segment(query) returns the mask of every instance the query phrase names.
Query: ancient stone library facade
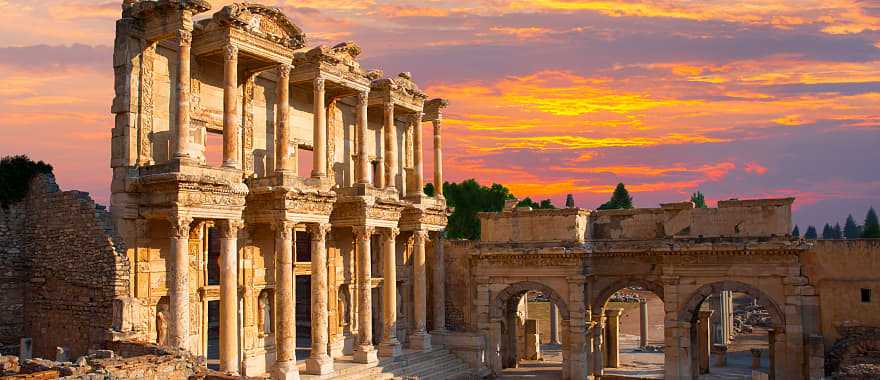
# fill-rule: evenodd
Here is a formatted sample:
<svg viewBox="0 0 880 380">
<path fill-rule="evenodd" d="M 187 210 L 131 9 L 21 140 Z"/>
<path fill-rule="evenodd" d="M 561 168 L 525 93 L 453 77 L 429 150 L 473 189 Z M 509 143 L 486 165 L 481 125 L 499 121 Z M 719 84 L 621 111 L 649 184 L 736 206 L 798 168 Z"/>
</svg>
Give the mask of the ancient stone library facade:
<svg viewBox="0 0 880 380">
<path fill-rule="evenodd" d="M 689 202 L 665 204 L 655 209 L 596 211 L 581 209 L 541 210 L 514 209 L 481 214 L 482 241 L 446 241 L 443 237 L 449 211 L 442 194 L 424 195 L 423 157 L 433 156 L 433 183 L 442 183 L 441 121 L 447 102 L 422 93 L 408 72 L 390 76 L 360 67 L 356 43 L 308 47 L 306 35 L 279 10 L 257 4 L 235 4 L 212 10 L 204 0 L 125 1 L 117 28 L 114 59 L 115 85 L 110 212 L 96 206 L 84 193 L 59 191 L 50 177 L 36 177 L 26 200 L 0 211 L 0 344 L 43 357 L 54 357 L 59 346 L 71 358 L 124 342 L 152 343 L 215 359 L 221 371 L 289 380 L 310 375 L 378 378 L 383 366 L 449 355 L 461 366 L 420 369 L 429 378 L 489 377 L 517 364 L 523 354 L 522 325 L 515 315 L 526 292 L 543 292 L 558 309 L 564 379 L 600 378 L 617 356 L 617 315 L 605 305 L 614 292 L 635 285 L 652 291 L 664 301 L 665 378 L 692 379 L 702 372 L 711 344 L 702 306 L 709 295 L 730 291 L 748 294 L 770 314 L 770 379 L 816 379 L 862 363 L 880 348 L 880 304 L 870 295 L 880 290 L 880 242 L 859 240 L 807 242 L 790 236 L 792 199 L 719 201 L 718 208 L 699 209 Z M 433 154 L 423 151 L 423 132 L 433 130 Z"/>
</svg>

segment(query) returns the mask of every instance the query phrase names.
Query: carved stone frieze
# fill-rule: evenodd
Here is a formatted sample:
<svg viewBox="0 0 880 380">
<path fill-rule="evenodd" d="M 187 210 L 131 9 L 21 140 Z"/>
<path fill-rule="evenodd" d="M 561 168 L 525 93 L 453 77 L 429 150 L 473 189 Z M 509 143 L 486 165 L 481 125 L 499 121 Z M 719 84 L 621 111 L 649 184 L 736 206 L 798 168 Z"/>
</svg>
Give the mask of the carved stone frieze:
<svg viewBox="0 0 880 380">
<path fill-rule="evenodd" d="M 238 29 L 292 49 L 298 49 L 306 45 L 305 35 L 299 27 L 295 24 L 277 8 L 254 3 L 237 3 L 226 6 L 213 15 L 213 21 L 221 25 L 228 26 Z"/>
</svg>

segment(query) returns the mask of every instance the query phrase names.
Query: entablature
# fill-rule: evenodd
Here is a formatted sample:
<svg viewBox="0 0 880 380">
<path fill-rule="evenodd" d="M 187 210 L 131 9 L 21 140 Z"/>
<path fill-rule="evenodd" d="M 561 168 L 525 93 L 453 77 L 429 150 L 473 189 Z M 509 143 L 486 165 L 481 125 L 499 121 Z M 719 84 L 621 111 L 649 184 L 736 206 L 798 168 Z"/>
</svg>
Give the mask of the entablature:
<svg viewBox="0 0 880 380">
<path fill-rule="evenodd" d="M 297 84 L 313 81 L 318 78 L 322 78 L 349 90 L 351 96 L 356 92 L 369 91 L 371 80 L 360 66 L 356 59 L 361 51 L 360 47 L 352 42 L 339 43 L 331 48 L 321 45 L 304 52 L 298 52 L 294 54 L 293 65 L 290 76 L 290 83 Z M 340 90 L 338 95 L 344 95 L 346 91 Z"/>
<path fill-rule="evenodd" d="M 421 91 L 413 80 L 411 74 L 407 72 L 403 72 L 394 77 L 382 78 L 373 80 L 371 85 L 369 105 L 373 106 L 378 105 L 393 104 L 397 107 L 401 108 L 405 113 L 417 113 L 422 112 L 427 95 Z"/>
</svg>

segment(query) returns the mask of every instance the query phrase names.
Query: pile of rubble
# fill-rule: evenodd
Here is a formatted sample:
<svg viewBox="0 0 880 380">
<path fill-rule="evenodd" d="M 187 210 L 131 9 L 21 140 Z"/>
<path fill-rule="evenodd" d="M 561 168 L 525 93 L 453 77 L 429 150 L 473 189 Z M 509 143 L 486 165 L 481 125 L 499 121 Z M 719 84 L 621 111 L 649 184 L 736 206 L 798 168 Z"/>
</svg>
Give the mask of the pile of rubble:
<svg viewBox="0 0 880 380">
<path fill-rule="evenodd" d="M 768 328 L 772 326 L 772 321 L 769 313 L 763 306 L 749 305 L 742 308 L 736 308 L 734 311 L 734 319 L 733 321 L 735 334 L 752 333 L 754 326 Z"/>
<path fill-rule="evenodd" d="M 37 358 L 20 360 L 18 356 L 0 356 L 0 380 L 25 379 L 105 380 L 116 379 L 161 380 L 222 380 L 241 379 L 241 377 L 217 372 L 206 368 L 204 358 L 194 356 L 186 352 L 159 347 L 151 344 L 113 342 L 118 351 L 106 350 L 94 350 L 74 361 L 41 359 Z"/>
</svg>

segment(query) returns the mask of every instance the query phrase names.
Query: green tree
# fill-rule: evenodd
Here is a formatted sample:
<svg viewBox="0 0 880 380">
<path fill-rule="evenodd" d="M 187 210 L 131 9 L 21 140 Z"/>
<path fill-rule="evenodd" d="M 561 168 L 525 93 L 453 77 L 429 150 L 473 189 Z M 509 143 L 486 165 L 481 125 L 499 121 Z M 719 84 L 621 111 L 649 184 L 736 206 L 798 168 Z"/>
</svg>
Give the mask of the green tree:
<svg viewBox="0 0 880 380">
<path fill-rule="evenodd" d="M 880 222 L 878 222 L 878 217 L 872 206 L 867 213 L 862 233 L 862 238 L 880 238 Z"/>
<path fill-rule="evenodd" d="M 836 223 L 833 229 L 834 231 L 834 239 L 843 239 L 843 234 L 842 229 L 839 223 Z"/>
<path fill-rule="evenodd" d="M 845 222 L 844 229 L 844 237 L 848 239 L 855 239 L 859 238 L 861 234 L 860 235 L 859 227 L 856 223 L 851 213 L 847 218 Z"/>
<path fill-rule="evenodd" d="M 707 206 L 705 202 L 704 194 L 702 192 L 698 191 L 697 192 L 692 194 L 691 199 L 691 200 L 695 205 L 695 207 L 700 208 L 707 208 Z"/>
<path fill-rule="evenodd" d="M 808 240 L 816 240 L 818 237 L 817 228 L 811 225 L 810 224 L 804 234 L 804 238 Z"/>
<path fill-rule="evenodd" d="M 499 184 L 493 184 L 489 187 L 483 186 L 473 179 L 469 179 L 458 183 L 444 182 L 443 191 L 448 206 L 454 209 L 448 220 L 447 231 L 448 237 L 452 239 L 480 239 L 480 227 L 477 213 L 482 212 L 502 211 L 506 200 L 515 198 L 507 188 Z"/>
<path fill-rule="evenodd" d="M 834 231 L 830 224 L 826 223 L 823 227 L 822 235 L 822 239 L 825 240 L 830 240 L 834 239 Z"/>
<path fill-rule="evenodd" d="M 623 183 L 619 183 L 616 187 L 612 195 L 611 199 L 607 202 L 598 207 L 598 210 L 621 209 L 633 209 L 632 198 L 628 192 Z"/>
<path fill-rule="evenodd" d="M 42 161 L 35 162 L 24 155 L 17 155 L 15 156 L 6 156 L 0 159 L 0 206 L 6 208 L 11 204 L 22 200 L 27 194 L 31 179 L 38 174 L 51 174 L 53 169 L 51 165 L 47 164 Z"/>
<path fill-rule="evenodd" d="M 568 208 L 575 208 L 575 202 L 574 198 L 572 194 L 568 194 L 566 198 L 565 207 Z"/>
<path fill-rule="evenodd" d="M 551 199 L 546 199 L 539 202 L 534 201 L 529 197 L 527 197 L 517 203 L 516 207 L 530 207 L 533 209 L 554 209 L 556 208 L 552 203 Z"/>
<path fill-rule="evenodd" d="M 426 196 L 433 197 L 435 194 L 435 188 L 433 184 L 429 182 L 423 187 L 423 191 Z"/>
<path fill-rule="evenodd" d="M 796 224 L 795 226 L 791 234 L 792 234 L 793 237 L 800 238 L 800 233 L 799 228 Z"/>
<path fill-rule="evenodd" d="M 539 207 L 541 209 L 553 209 L 557 208 L 555 206 L 550 199 L 545 199 L 540 202 Z"/>
</svg>

